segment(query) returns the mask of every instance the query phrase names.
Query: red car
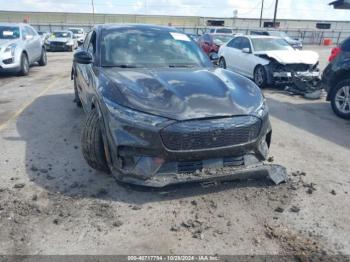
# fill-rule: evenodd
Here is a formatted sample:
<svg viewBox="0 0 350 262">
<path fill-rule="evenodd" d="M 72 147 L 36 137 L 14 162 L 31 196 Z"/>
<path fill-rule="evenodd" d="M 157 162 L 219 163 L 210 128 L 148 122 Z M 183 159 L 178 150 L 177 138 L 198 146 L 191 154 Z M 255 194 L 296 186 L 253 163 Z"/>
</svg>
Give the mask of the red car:
<svg viewBox="0 0 350 262">
<path fill-rule="evenodd" d="M 198 43 L 199 45 L 203 50 L 206 53 L 210 56 L 211 53 L 218 53 L 218 51 L 221 45 L 229 41 L 233 38 L 233 35 L 223 34 L 204 34 L 198 39 Z"/>
</svg>

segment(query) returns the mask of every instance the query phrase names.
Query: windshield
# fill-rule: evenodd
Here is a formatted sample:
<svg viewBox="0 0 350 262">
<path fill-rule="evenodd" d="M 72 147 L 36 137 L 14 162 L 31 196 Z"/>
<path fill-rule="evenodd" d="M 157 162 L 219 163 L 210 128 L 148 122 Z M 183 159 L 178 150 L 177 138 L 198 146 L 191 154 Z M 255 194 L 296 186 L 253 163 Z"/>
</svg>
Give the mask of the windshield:
<svg viewBox="0 0 350 262">
<path fill-rule="evenodd" d="M 81 34 L 84 32 L 80 29 L 70 29 L 68 30 L 74 33 L 72 34 Z"/>
<path fill-rule="evenodd" d="M 284 32 L 276 31 L 275 31 L 269 31 L 269 35 L 274 36 L 280 37 L 284 38 L 289 36 Z"/>
<path fill-rule="evenodd" d="M 268 38 L 251 38 L 254 49 L 256 52 L 263 51 L 283 50 L 293 50 L 293 49 L 284 39 Z"/>
<path fill-rule="evenodd" d="M 20 31 L 19 27 L 5 26 L 0 26 L 0 39 L 18 39 L 20 36 Z"/>
<path fill-rule="evenodd" d="M 213 40 L 215 44 L 220 45 L 221 45 L 229 41 L 233 38 L 233 36 L 221 35 L 213 35 Z"/>
<path fill-rule="evenodd" d="M 71 38 L 71 33 L 69 32 L 54 32 L 52 35 L 57 38 Z"/>
<path fill-rule="evenodd" d="M 233 31 L 230 29 L 217 29 L 216 32 L 217 33 L 229 34 L 233 34 Z"/>
<path fill-rule="evenodd" d="M 198 45 L 194 42 L 185 34 L 177 32 L 171 32 L 163 30 L 157 28 L 151 29 L 123 28 L 105 29 L 102 34 L 102 48 L 101 52 L 102 66 L 121 66 L 144 67 L 179 67 L 202 66 L 208 65 L 208 59 L 204 53 L 199 49 Z"/>
</svg>

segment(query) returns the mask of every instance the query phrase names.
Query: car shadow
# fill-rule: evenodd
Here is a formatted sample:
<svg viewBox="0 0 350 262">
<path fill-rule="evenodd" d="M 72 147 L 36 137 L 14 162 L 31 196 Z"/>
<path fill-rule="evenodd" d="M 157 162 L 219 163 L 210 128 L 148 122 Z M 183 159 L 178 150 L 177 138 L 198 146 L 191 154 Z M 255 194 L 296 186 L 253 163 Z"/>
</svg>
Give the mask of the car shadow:
<svg viewBox="0 0 350 262">
<path fill-rule="evenodd" d="M 321 100 L 319 101 L 311 101 L 303 103 L 292 103 L 278 100 L 268 97 L 267 101 L 269 108 L 270 115 L 282 121 L 304 130 L 323 139 L 327 140 L 340 146 L 350 149 L 350 141 L 349 137 L 350 121 L 342 119 L 335 115 L 331 108 L 330 103 Z"/>
<path fill-rule="evenodd" d="M 274 187 L 273 183 L 266 179 L 229 182 L 222 182 L 216 185 L 205 185 L 196 183 L 171 186 L 160 189 L 155 189 L 128 185 L 118 182 L 111 176 L 91 169 L 84 160 L 80 149 L 80 133 L 82 124 L 85 117 L 82 109 L 76 107 L 73 101 L 73 96 L 69 89 L 68 93 L 42 96 L 35 100 L 18 118 L 17 125 L 18 137 L 4 137 L 8 140 L 25 142 L 25 160 L 26 172 L 30 181 L 50 192 L 78 198 L 93 198 L 124 202 L 130 204 L 142 204 L 150 202 L 156 202 L 208 194 L 221 191 L 244 187 L 259 188 L 264 187 Z"/>
</svg>

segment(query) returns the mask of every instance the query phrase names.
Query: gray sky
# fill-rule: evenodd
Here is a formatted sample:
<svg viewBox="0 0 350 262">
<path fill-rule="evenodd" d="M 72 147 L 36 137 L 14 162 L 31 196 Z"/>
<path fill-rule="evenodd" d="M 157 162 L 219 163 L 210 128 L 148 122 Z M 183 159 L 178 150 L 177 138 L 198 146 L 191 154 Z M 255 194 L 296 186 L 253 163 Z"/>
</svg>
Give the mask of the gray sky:
<svg viewBox="0 0 350 262">
<path fill-rule="evenodd" d="M 233 10 L 238 10 L 238 17 L 260 17 L 261 0 L 94 0 L 95 4 L 95 11 L 99 13 L 115 13 L 138 14 L 186 15 L 210 16 L 219 17 L 231 17 L 233 14 Z M 350 10 L 335 10 L 327 4 L 332 0 L 279 0 L 278 18 L 307 19 L 330 20 L 346 20 L 350 21 Z M 0 10 L 30 11 L 52 11 L 75 12 L 91 12 L 91 0 L 0 0 Z M 273 18 L 273 13 L 275 0 L 265 0 L 264 18 Z"/>
</svg>

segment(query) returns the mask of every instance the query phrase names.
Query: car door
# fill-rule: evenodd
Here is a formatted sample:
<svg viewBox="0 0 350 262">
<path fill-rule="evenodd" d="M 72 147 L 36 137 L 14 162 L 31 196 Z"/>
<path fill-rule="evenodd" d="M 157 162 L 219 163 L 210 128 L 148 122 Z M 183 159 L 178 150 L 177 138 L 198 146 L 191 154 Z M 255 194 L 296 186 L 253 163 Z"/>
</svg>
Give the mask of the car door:
<svg viewBox="0 0 350 262">
<path fill-rule="evenodd" d="M 36 62 L 39 58 L 41 54 L 41 41 L 35 31 L 28 26 L 24 26 L 23 33 L 23 41 L 25 42 L 26 50 L 28 55 L 28 59 L 30 63 L 32 63 Z"/>
<path fill-rule="evenodd" d="M 235 37 L 228 43 L 227 44 L 225 49 L 224 56 L 226 63 L 227 69 L 229 69 L 238 73 L 240 72 L 239 59 L 240 52 L 239 48 L 241 40 L 241 37 Z"/>
<path fill-rule="evenodd" d="M 94 92 L 95 87 L 93 67 L 93 63 L 89 64 L 76 64 L 77 76 L 77 87 L 80 98 L 85 111 L 90 111 L 90 103 L 95 91 Z M 95 57 L 96 47 L 96 33 L 93 31 L 88 34 L 85 40 L 83 47 L 83 49 L 91 54 L 93 58 Z"/>
<path fill-rule="evenodd" d="M 241 52 L 240 57 L 241 57 L 240 62 L 241 74 L 242 74 L 250 78 L 252 78 L 254 73 L 254 71 L 256 64 L 256 56 L 254 55 L 252 46 L 250 41 L 248 37 L 243 37 L 241 38 L 240 47 Z M 249 52 L 243 52 L 247 50 L 249 50 Z"/>
</svg>

